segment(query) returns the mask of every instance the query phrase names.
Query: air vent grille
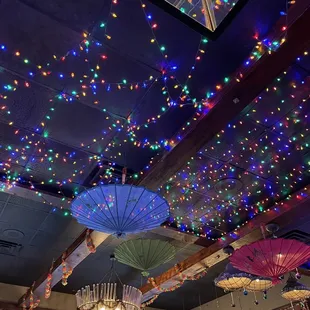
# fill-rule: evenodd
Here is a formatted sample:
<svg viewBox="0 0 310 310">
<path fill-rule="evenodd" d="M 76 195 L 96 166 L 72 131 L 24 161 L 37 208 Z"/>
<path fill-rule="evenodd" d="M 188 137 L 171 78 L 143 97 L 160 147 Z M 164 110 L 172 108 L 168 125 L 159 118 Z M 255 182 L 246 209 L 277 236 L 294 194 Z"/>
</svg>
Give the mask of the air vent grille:
<svg viewBox="0 0 310 310">
<path fill-rule="evenodd" d="M 0 238 L 0 254 L 11 255 L 13 256 L 17 254 L 23 245 L 16 243 L 8 241 L 2 240 Z"/>
<path fill-rule="evenodd" d="M 108 161 L 104 161 L 97 165 L 96 165 L 89 175 L 85 180 L 83 184 L 84 186 L 89 187 L 94 186 L 94 184 L 98 184 L 101 181 L 105 181 L 104 177 L 108 170 L 109 172 L 109 180 L 121 180 L 123 167 L 119 165 L 116 164 L 112 165 L 113 169 L 111 169 L 111 165 Z M 133 170 L 127 168 L 127 178 L 128 178 L 134 174 Z"/>
<path fill-rule="evenodd" d="M 288 239 L 292 239 L 297 240 L 306 244 L 309 244 L 310 242 L 310 234 L 304 232 L 299 230 L 293 230 L 291 231 L 290 231 L 281 236 L 283 238 Z"/>
</svg>

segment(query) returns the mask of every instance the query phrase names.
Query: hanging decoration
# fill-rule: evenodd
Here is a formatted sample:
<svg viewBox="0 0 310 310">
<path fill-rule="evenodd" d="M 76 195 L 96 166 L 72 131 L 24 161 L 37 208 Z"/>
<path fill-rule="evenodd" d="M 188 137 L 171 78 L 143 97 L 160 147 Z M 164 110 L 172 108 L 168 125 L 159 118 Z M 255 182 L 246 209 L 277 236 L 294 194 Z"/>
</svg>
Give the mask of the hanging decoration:
<svg viewBox="0 0 310 310">
<path fill-rule="evenodd" d="M 120 238 L 128 233 L 136 233 L 153 229 L 157 227 L 167 220 L 169 213 L 169 206 L 166 200 L 161 197 L 156 193 L 150 191 L 143 187 L 139 187 L 131 185 L 115 184 L 101 185 L 85 191 L 78 195 L 73 201 L 71 207 L 72 214 L 77 220 L 81 224 L 91 229 L 115 235 Z"/>
<path fill-rule="evenodd" d="M 214 281 L 215 285 L 221 288 L 225 290 L 223 291 L 230 292 L 231 294 L 231 307 L 235 307 L 233 292 L 239 290 L 243 289 L 244 291 L 244 295 L 248 294 L 246 287 L 251 283 L 252 279 L 251 275 L 247 273 L 245 273 L 235 268 L 230 264 L 232 263 L 228 263 L 226 266 L 225 271 L 218 276 Z"/>
<path fill-rule="evenodd" d="M 267 297 L 267 290 L 273 286 L 271 279 L 267 278 L 260 277 L 245 273 L 235 268 L 229 263 L 226 267 L 225 271 L 221 274 L 215 280 L 215 285 L 222 288 L 226 291 L 230 291 L 232 300 L 232 306 L 234 306 L 234 302 L 233 291 L 243 289 L 244 296 L 248 294 L 248 292 L 253 292 L 255 298 L 254 302 L 257 306 L 258 302 L 256 296 L 257 292 L 264 292 L 264 299 L 268 298 Z M 230 244 L 222 249 L 224 253 L 230 256 L 234 253 L 234 248 Z"/>
<path fill-rule="evenodd" d="M 89 229 L 87 229 L 86 236 L 86 244 L 88 249 L 90 253 L 94 253 L 96 252 L 96 248 L 91 237 L 91 234 Z"/>
<path fill-rule="evenodd" d="M 29 301 L 29 310 L 37 308 L 40 302 L 40 299 L 37 298 L 35 301 L 35 297 L 33 293 L 33 287 L 30 292 Z"/>
<path fill-rule="evenodd" d="M 149 300 L 143 303 L 141 306 L 142 309 L 145 308 L 153 303 L 159 296 L 159 294 L 154 295 L 150 300 Z"/>
<path fill-rule="evenodd" d="M 246 287 L 247 290 L 251 292 L 267 292 L 267 290 L 274 286 L 271 279 L 266 277 L 252 276 L 252 279 L 250 283 Z"/>
<path fill-rule="evenodd" d="M 68 265 L 66 261 L 65 262 L 66 257 L 66 253 L 65 252 L 62 256 L 62 285 L 65 286 L 68 284 L 67 280 L 72 273 L 73 269 L 70 267 L 68 267 Z"/>
<path fill-rule="evenodd" d="M 109 310 L 140 310 L 142 298 L 142 292 L 138 289 L 132 286 L 126 285 L 123 284 L 120 279 L 114 268 L 115 259 L 114 255 L 111 255 L 111 259 L 112 265 L 110 270 L 104 278 L 108 275 L 110 279 L 108 283 L 94 284 L 92 287 L 88 286 L 79 290 L 76 294 L 77 305 L 78 309 L 83 310 Z M 116 282 L 110 282 L 111 280 Z"/>
<path fill-rule="evenodd" d="M 29 291 L 26 293 L 23 298 L 22 306 L 23 310 L 29 309 L 28 310 L 34 309 L 38 307 L 40 302 L 40 299 L 35 297 L 33 292 L 35 281 L 30 288 L 29 287 L 30 293 Z M 29 303 L 27 307 L 27 303 L 26 296 L 28 292 L 29 292 Z"/>
<path fill-rule="evenodd" d="M 228 263 L 226 266 L 225 271 L 218 276 L 214 281 L 216 286 L 220 287 L 226 291 L 232 291 L 242 289 L 244 289 L 251 283 L 252 279 L 251 275 L 247 273 L 241 271 L 233 267 L 231 263 Z"/>
<path fill-rule="evenodd" d="M 258 305 L 258 301 L 256 295 L 256 293 L 261 292 L 263 292 L 263 298 L 266 299 L 267 299 L 267 292 L 270 288 L 274 286 L 272 279 L 264 277 L 254 276 L 253 274 L 252 279 L 249 285 L 247 285 L 245 289 L 249 292 L 252 292 L 254 295 L 254 302 L 257 306 Z"/>
<path fill-rule="evenodd" d="M 45 298 L 48 299 L 50 297 L 51 293 L 51 288 L 53 276 L 53 271 L 54 261 L 53 261 L 48 273 L 47 278 L 45 289 Z"/>
<path fill-rule="evenodd" d="M 168 242 L 159 240 L 145 239 L 135 239 L 124 242 L 115 248 L 115 255 L 118 261 L 125 264 L 142 271 L 142 275 L 146 277 L 149 276 L 149 271 L 157 267 L 166 263 L 174 258 L 176 252 L 175 247 Z"/>
<path fill-rule="evenodd" d="M 282 297 L 290 301 L 291 303 L 296 302 L 303 302 L 307 300 L 310 296 L 310 288 L 297 281 L 297 280 L 294 276 L 290 275 L 287 281 L 285 286 L 283 288 L 281 294 Z"/>
<path fill-rule="evenodd" d="M 22 308 L 23 310 L 27 310 L 26 299 L 27 298 L 23 297 Z"/>
<path fill-rule="evenodd" d="M 179 269 L 177 265 L 175 265 L 175 268 L 178 273 L 179 279 L 180 279 L 178 283 L 175 285 L 171 287 L 167 288 L 163 288 L 159 285 L 157 285 L 156 280 L 152 277 L 148 278 L 148 283 L 152 284 L 153 287 L 157 289 L 160 293 L 171 292 L 172 292 L 179 288 L 183 285 L 185 281 L 193 281 L 198 280 L 203 277 L 207 274 L 207 269 L 202 271 L 197 274 L 193 276 L 189 276 L 183 275 L 179 270 L 178 272 Z"/>
<path fill-rule="evenodd" d="M 234 267 L 246 272 L 260 276 L 271 278 L 274 284 L 279 283 L 279 278 L 303 264 L 310 258 L 310 246 L 296 240 L 278 238 L 276 239 L 268 239 L 255 242 L 249 245 L 245 245 L 234 252 L 230 258 L 231 263 Z"/>
</svg>

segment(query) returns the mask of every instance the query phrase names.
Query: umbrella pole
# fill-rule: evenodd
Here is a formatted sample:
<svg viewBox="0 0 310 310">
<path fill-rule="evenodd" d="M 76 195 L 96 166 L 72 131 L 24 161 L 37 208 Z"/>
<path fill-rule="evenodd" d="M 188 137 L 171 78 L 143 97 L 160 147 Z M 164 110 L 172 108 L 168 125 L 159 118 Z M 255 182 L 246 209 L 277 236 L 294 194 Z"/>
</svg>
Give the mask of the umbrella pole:
<svg viewBox="0 0 310 310">
<path fill-rule="evenodd" d="M 253 292 L 255 301 L 255 305 L 258 305 L 258 302 L 255 291 Z"/>
<path fill-rule="evenodd" d="M 231 306 L 234 307 L 235 307 L 234 296 L 233 297 L 233 292 L 229 293 L 231 294 L 231 299 L 232 303 Z"/>
</svg>

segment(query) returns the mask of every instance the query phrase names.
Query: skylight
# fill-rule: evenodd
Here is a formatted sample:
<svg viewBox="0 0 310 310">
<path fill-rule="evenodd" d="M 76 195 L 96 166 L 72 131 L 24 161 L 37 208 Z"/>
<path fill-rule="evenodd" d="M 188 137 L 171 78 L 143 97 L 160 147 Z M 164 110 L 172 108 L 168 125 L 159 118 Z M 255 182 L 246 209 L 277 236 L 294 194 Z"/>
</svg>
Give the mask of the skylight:
<svg viewBox="0 0 310 310">
<path fill-rule="evenodd" d="M 225 29 L 235 16 L 245 4 L 248 0 L 150 0 L 151 2 L 160 7 L 170 14 L 179 19 L 186 24 L 200 33 L 213 39 L 217 38 L 221 32 Z"/>
</svg>

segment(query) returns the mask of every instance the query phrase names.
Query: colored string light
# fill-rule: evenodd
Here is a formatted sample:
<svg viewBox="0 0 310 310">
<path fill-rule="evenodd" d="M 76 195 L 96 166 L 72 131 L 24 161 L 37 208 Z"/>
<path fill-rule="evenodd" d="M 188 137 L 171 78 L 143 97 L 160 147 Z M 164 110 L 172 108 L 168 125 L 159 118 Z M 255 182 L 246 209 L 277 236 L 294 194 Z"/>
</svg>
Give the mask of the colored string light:
<svg viewBox="0 0 310 310">
<path fill-rule="evenodd" d="M 62 257 L 62 285 L 65 286 L 69 283 L 67 282 L 69 277 L 72 273 L 73 269 L 70 267 L 68 267 L 68 265 L 66 261 L 65 262 L 66 257 L 66 253 L 64 253 Z"/>
<path fill-rule="evenodd" d="M 86 240 L 86 244 L 88 249 L 90 253 L 94 253 L 96 252 L 96 248 L 91 237 L 91 235 L 89 229 L 87 229 Z"/>
</svg>

